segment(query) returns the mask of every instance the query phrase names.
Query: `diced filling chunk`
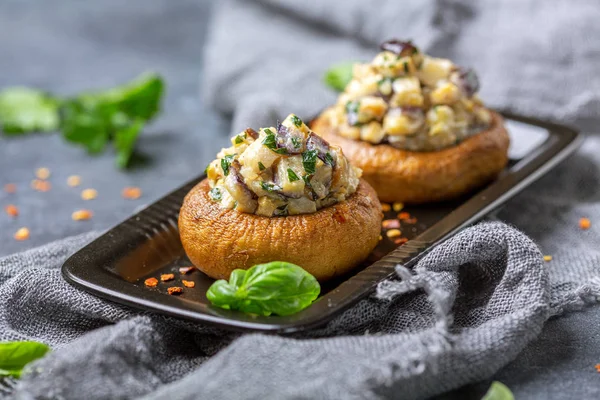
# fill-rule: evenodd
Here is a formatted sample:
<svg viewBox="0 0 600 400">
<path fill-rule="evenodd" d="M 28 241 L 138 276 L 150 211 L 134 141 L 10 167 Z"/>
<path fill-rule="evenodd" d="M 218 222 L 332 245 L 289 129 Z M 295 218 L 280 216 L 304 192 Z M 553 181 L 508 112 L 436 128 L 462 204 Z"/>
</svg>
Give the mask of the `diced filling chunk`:
<svg viewBox="0 0 600 400">
<path fill-rule="evenodd" d="M 221 150 L 207 168 L 206 172 L 211 188 L 208 194 L 212 200 L 219 203 L 221 207 L 264 216 L 283 216 L 310 213 L 346 199 L 356 191 L 362 171 L 350 165 L 339 147 L 330 144 L 310 130 L 306 124 L 294 114 L 290 114 L 279 126 L 264 128 L 257 132 L 250 128 L 231 138 L 232 146 Z"/>
<path fill-rule="evenodd" d="M 386 143 L 398 148 L 414 151 L 433 151 L 451 146 L 489 127 L 492 117 L 476 94 L 479 88 L 477 76 L 473 70 L 460 67 L 445 59 L 431 57 L 422 53 L 410 42 L 392 40 L 382 44 L 381 51 L 371 63 L 354 65 L 353 78 L 339 97 L 337 103 L 329 112 L 330 122 L 342 136 L 375 144 Z"/>
</svg>

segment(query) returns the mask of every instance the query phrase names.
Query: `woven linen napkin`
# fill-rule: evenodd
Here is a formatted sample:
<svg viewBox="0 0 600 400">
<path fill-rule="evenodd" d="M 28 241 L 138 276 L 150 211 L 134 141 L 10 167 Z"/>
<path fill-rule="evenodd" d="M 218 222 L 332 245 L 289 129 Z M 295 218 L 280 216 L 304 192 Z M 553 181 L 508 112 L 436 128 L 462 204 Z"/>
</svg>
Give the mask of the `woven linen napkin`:
<svg viewBox="0 0 600 400">
<path fill-rule="evenodd" d="M 504 223 L 482 223 L 468 228 L 431 251 L 410 271 L 398 266 L 398 279 L 380 285 L 376 294 L 361 302 L 320 330 L 290 337 L 234 334 L 149 313 L 142 313 L 100 299 L 67 285 L 58 271 L 66 257 L 92 238 L 94 234 L 73 238 L 0 260 L 0 340 L 34 339 L 49 343 L 55 350 L 32 366 L 19 382 L 6 382 L 6 398 L 29 399 L 166 399 L 342 399 L 425 398 L 489 377 L 516 357 L 541 331 L 547 319 L 597 302 L 600 297 L 600 252 L 596 246 L 597 228 L 579 231 L 576 220 L 584 215 L 600 221 L 598 169 L 600 165 L 600 140 L 591 136 L 579 153 L 513 200 L 498 215 L 533 238 Z M 499 2 L 435 1 L 271 1 L 221 1 L 217 4 L 206 50 L 204 96 L 215 108 L 234 116 L 234 129 L 266 125 L 292 111 L 307 119 L 336 98 L 318 80 L 327 66 L 337 61 L 370 59 L 378 42 L 394 36 L 413 38 L 425 51 L 476 67 L 483 83 L 482 98 L 492 105 L 538 116 L 571 121 L 586 129 L 598 121 L 600 83 L 592 68 L 600 62 L 598 51 L 600 7 L 590 1 L 503 1 Z M 553 263 L 543 263 L 540 249 L 555 256 Z"/>
</svg>

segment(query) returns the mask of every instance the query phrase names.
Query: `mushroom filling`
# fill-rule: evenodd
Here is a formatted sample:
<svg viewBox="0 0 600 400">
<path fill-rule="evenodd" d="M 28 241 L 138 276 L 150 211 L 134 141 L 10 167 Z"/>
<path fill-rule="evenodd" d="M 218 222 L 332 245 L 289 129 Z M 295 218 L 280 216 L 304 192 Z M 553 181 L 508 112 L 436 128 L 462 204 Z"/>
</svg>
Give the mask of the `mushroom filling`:
<svg viewBox="0 0 600 400">
<path fill-rule="evenodd" d="M 457 66 L 449 60 L 427 56 L 410 42 L 392 40 L 381 44 L 381 51 L 371 63 L 354 65 L 352 79 L 338 99 L 337 103 L 329 112 L 330 122 L 342 136 L 375 144 L 386 143 L 398 148 L 414 151 L 433 151 L 451 146 L 489 127 L 491 120 L 490 112 L 485 108 L 476 93 L 480 87 L 475 71 Z"/>
<path fill-rule="evenodd" d="M 232 146 L 221 150 L 214 161 L 209 164 L 206 171 L 211 189 L 208 194 L 212 200 L 219 203 L 221 207 L 264 216 L 283 216 L 310 213 L 346 199 L 356 191 L 362 171 L 350 165 L 339 147 L 331 145 L 311 131 L 303 121 L 294 114 L 290 114 L 278 127 L 262 128 L 258 133 L 250 128 L 232 138 Z"/>
</svg>

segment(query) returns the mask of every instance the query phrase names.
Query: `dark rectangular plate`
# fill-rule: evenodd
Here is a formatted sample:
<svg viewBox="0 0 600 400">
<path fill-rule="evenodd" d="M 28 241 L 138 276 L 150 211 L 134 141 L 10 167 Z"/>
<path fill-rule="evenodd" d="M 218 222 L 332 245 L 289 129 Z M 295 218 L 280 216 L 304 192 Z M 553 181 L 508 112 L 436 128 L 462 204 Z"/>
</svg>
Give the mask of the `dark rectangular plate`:
<svg viewBox="0 0 600 400">
<path fill-rule="evenodd" d="M 168 286 L 180 286 L 178 267 L 191 265 L 181 246 L 177 225 L 178 214 L 184 195 L 205 176 L 195 179 L 126 220 L 92 242 L 69 258 L 63 266 L 63 274 L 66 280 L 80 288 L 110 300 L 143 309 L 235 330 L 268 331 L 286 333 L 309 329 L 322 325 L 373 291 L 378 283 L 394 274 L 394 267 L 398 264 L 409 266 L 415 263 L 418 257 L 461 229 L 482 218 L 549 170 L 577 148 L 583 139 L 582 135 L 567 127 L 534 119 L 505 113 L 512 141 L 509 165 L 496 180 L 478 192 L 460 201 L 422 206 L 412 206 L 405 209 L 419 221 L 413 225 L 402 221 L 401 232 L 410 240 L 399 248 L 385 237 L 362 267 L 350 274 L 323 285 L 322 296 L 308 308 L 292 316 L 252 316 L 211 306 L 204 294 L 214 280 L 199 271 L 192 272 L 184 278 L 195 281 L 195 289 L 185 288 L 181 296 L 170 296 L 166 292 Z M 144 286 L 144 279 L 167 272 L 175 272 L 176 281 L 160 283 L 154 289 Z M 395 218 L 396 213 L 390 212 L 385 218 Z"/>
</svg>

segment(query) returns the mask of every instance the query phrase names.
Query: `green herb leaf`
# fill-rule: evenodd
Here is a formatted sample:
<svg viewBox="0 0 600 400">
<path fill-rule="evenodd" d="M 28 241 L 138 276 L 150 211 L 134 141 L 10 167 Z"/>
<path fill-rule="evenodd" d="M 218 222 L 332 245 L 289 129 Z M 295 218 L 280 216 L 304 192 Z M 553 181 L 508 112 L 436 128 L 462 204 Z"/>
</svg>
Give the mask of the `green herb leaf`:
<svg viewBox="0 0 600 400">
<path fill-rule="evenodd" d="M 407 61 L 406 60 L 403 64 L 404 71 L 407 75 L 409 72 L 409 66 Z"/>
<path fill-rule="evenodd" d="M 289 182 L 292 182 L 300 180 L 300 179 L 294 171 L 290 168 L 287 169 L 288 178 Z"/>
<path fill-rule="evenodd" d="M 324 76 L 324 83 L 329 87 L 341 93 L 352 79 L 354 62 L 345 62 L 343 63 L 336 64 L 327 70 Z"/>
<path fill-rule="evenodd" d="M 296 313 L 309 306 L 318 296 L 320 292 L 320 286 L 317 280 L 310 274 L 298 266 L 287 262 L 276 261 L 268 263 L 256 265 L 245 271 L 237 269 L 232 272 L 229 282 L 222 280 L 216 281 L 208 290 L 206 296 L 213 305 L 223 308 L 241 311 L 247 313 L 267 316 L 273 314 L 284 316 Z"/>
<path fill-rule="evenodd" d="M 296 115 L 292 115 L 291 118 L 292 121 L 296 127 L 301 127 L 303 125 L 303 121 L 298 117 Z"/>
<path fill-rule="evenodd" d="M 335 163 L 335 161 L 331 153 L 327 152 L 325 155 L 325 161 L 329 166 L 333 167 Z"/>
<path fill-rule="evenodd" d="M 308 150 L 303 153 L 302 154 L 303 164 L 305 171 L 309 174 L 313 174 L 317 171 L 316 170 L 317 150 Z"/>
<path fill-rule="evenodd" d="M 5 134 L 13 135 L 40 131 L 44 132 L 58 130 L 59 126 L 59 100 L 43 92 L 38 90 L 20 87 L 4 89 L 0 94 L 0 127 Z"/>
<path fill-rule="evenodd" d="M 27 364 L 44 356 L 50 349 L 48 346 L 42 343 L 30 341 L 22 341 L 18 342 L 8 342 L 0 343 L 0 376 L 11 376 L 19 379 L 23 369 Z"/>
<path fill-rule="evenodd" d="M 144 120 L 137 118 L 127 124 L 127 125 L 116 128 L 114 132 L 114 146 L 117 152 L 116 165 L 120 168 L 125 168 L 129 165 L 136 141 L 144 126 Z"/>
<path fill-rule="evenodd" d="M 235 157 L 235 155 L 225 155 L 221 160 L 221 166 L 223 170 L 224 176 L 228 176 L 231 163 L 232 163 Z"/>
<path fill-rule="evenodd" d="M 282 189 L 278 186 L 272 183 L 266 182 L 262 181 L 264 182 L 261 182 L 261 188 L 266 191 L 268 192 L 272 192 L 277 191 Z"/>
<path fill-rule="evenodd" d="M 216 188 L 212 188 L 209 192 L 209 197 L 214 201 L 220 201 L 222 198 L 222 194 L 219 188 L 215 187 Z"/>
<path fill-rule="evenodd" d="M 493 381 L 488 391 L 481 400 L 514 400 L 514 396 L 508 387 L 502 383 L 497 381 Z"/>
<path fill-rule="evenodd" d="M 260 171 L 264 171 L 266 168 L 263 163 L 259 161 L 258 164 L 258 166 Z"/>
<path fill-rule="evenodd" d="M 310 187 L 311 187 L 310 179 L 312 178 L 312 175 L 307 175 L 309 174 L 305 175 L 302 178 L 305 184 L 305 186 Z"/>
<path fill-rule="evenodd" d="M 292 137 L 291 140 L 293 145 L 295 149 L 297 149 L 301 147 L 301 139 L 297 137 Z"/>
<path fill-rule="evenodd" d="M 236 144 L 240 144 L 244 142 L 244 138 L 243 138 L 239 135 L 238 134 L 235 138 L 234 143 Z"/>
<path fill-rule="evenodd" d="M 360 101 L 356 100 L 357 101 L 348 101 L 346 104 L 345 108 L 347 113 L 358 113 L 360 106 Z"/>
</svg>

